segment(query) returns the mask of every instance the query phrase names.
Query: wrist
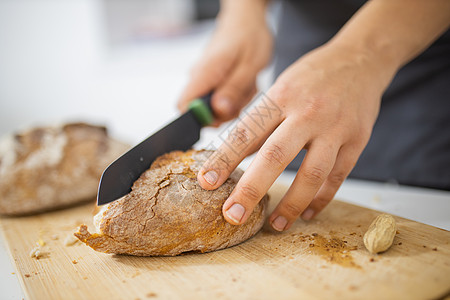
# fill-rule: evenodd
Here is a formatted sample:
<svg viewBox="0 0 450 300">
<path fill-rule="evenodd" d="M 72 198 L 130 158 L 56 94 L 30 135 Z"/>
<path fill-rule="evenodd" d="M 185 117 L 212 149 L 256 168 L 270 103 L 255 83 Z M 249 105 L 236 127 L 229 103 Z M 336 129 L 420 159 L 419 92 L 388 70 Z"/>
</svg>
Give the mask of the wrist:
<svg viewBox="0 0 450 300">
<path fill-rule="evenodd" d="M 355 43 L 351 42 L 342 41 L 338 39 L 332 39 L 327 45 L 335 49 L 336 52 L 339 52 L 354 61 L 361 71 L 368 75 L 372 80 L 377 81 L 381 89 L 386 89 L 401 66 L 400 60 L 393 54 L 392 55 L 388 46 L 382 43 L 377 45 L 372 42 L 364 43 L 360 41 Z"/>
<path fill-rule="evenodd" d="M 270 0 L 221 0 L 220 4 L 221 6 L 220 11 L 218 16 L 220 20 L 227 19 L 233 19 L 241 17 L 247 19 L 252 17 L 261 18 L 265 19 L 266 15 L 266 11 L 269 1 Z"/>
</svg>

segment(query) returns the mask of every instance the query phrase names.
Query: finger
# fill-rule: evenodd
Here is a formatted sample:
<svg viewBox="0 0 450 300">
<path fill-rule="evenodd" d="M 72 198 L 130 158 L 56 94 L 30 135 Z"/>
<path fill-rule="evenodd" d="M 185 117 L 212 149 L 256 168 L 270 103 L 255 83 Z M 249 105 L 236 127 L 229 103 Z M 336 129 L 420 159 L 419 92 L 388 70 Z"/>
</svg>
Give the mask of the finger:
<svg viewBox="0 0 450 300">
<path fill-rule="evenodd" d="M 292 126 L 289 121 L 284 121 L 269 137 L 257 153 L 255 158 L 241 178 L 230 196 L 225 202 L 223 208 L 224 216 L 231 224 L 241 224 L 246 221 L 256 205 L 262 198 L 273 183 L 276 180 L 286 167 L 295 157 L 307 141 L 307 137 L 304 135 L 295 134 L 296 130 L 296 126 Z"/>
<path fill-rule="evenodd" d="M 234 65 L 235 61 L 224 54 L 218 53 L 219 54 L 209 55 L 193 68 L 190 80 L 182 93 L 177 105 L 178 109 L 182 111 L 186 111 L 190 102 L 195 99 L 207 94 L 214 90 L 226 77 Z"/>
<path fill-rule="evenodd" d="M 203 165 L 198 174 L 197 178 L 201 187 L 208 190 L 214 190 L 223 184 L 227 179 L 231 173 L 245 157 L 254 152 L 266 140 L 268 136 L 280 122 L 279 118 L 274 116 L 265 122 L 263 131 L 256 122 L 251 118 L 251 111 L 231 129 L 227 137 L 220 147 L 213 153 Z"/>
<path fill-rule="evenodd" d="M 336 193 L 355 165 L 361 152 L 362 151 L 352 151 L 349 146 L 342 147 L 337 156 L 335 165 L 325 181 L 312 201 L 302 214 L 301 217 L 305 220 L 309 220 L 313 218 L 321 211 L 325 208 L 334 197 Z"/>
<path fill-rule="evenodd" d="M 330 173 L 335 163 L 338 150 L 339 148 L 328 142 L 313 142 L 309 148 L 305 157 L 290 188 L 270 216 L 269 221 L 274 229 L 280 231 L 287 230 L 292 224 L 296 220 L 309 204 Z"/>
<path fill-rule="evenodd" d="M 244 63 L 238 63 L 230 75 L 230 76 L 225 79 L 214 92 L 212 103 L 212 107 L 216 117 L 220 121 L 227 121 L 238 116 L 240 111 L 252 98 L 256 91 L 256 78 L 257 70 L 256 70 Z"/>
</svg>

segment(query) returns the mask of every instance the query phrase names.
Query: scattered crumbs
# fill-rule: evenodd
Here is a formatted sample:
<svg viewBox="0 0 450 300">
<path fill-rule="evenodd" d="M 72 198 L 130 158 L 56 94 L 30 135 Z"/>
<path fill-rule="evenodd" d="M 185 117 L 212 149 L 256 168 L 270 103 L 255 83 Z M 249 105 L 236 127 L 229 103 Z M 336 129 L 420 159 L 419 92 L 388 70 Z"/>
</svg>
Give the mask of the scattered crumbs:
<svg viewBox="0 0 450 300">
<path fill-rule="evenodd" d="M 358 228 L 362 226 L 363 225 L 358 225 L 355 227 L 359 227 Z"/>
<path fill-rule="evenodd" d="M 339 264 L 345 267 L 351 267 L 360 268 L 360 266 L 354 262 L 353 258 L 350 252 L 351 251 L 357 250 L 357 246 L 349 246 L 346 241 L 344 241 L 340 238 L 331 233 L 330 234 L 330 238 L 326 238 L 316 233 L 316 235 L 312 234 L 312 243 L 309 244 L 312 253 L 320 256 L 324 259 L 333 263 Z"/>
<path fill-rule="evenodd" d="M 37 242 L 37 244 L 41 245 L 39 246 L 44 246 L 46 244 L 44 240 L 40 238 L 39 238 Z"/>
<path fill-rule="evenodd" d="M 319 236 L 317 235 L 319 234 L 315 233 L 310 234 L 314 237 Z"/>
<path fill-rule="evenodd" d="M 352 236 L 357 234 L 355 233 L 357 232 L 353 232 L 349 234 Z"/>
<path fill-rule="evenodd" d="M 146 297 L 150 298 L 155 297 L 157 297 L 157 294 L 153 292 L 148 292 L 150 293 L 147 293 Z"/>
<path fill-rule="evenodd" d="M 40 274 L 38 272 L 34 272 L 35 276 L 36 275 Z"/>
<path fill-rule="evenodd" d="M 423 248 L 427 248 L 427 246 L 425 245 L 423 245 Z"/>
<path fill-rule="evenodd" d="M 65 238 L 64 243 L 64 245 L 67 246 L 71 246 L 75 244 L 80 241 L 72 234 L 70 234 Z"/>
<path fill-rule="evenodd" d="M 73 265 L 74 264 L 75 264 L 79 263 L 75 260 L 72 260 Z"/>
<path fill-rule="evenodd" d="M 431 249 L 434 251 L 438 251 L 437 247 Z"/>
<path fill-rule="evenodd" d="M 370 258 L 370 262 L 375 262 L 375 259 L 374 258 Z"/>
<path fill-rule="evenodd" d="M 236 278 L 232 278 L 232 282 L 236 282 L 238 280 Z"/>
<path fill-rule="evenodd" d="M 81 279 L 86 280 L 89 278 L 86 276 L 85 276 Z"/>
<path fill-rule="evenodd" d="M 53 234 L 50 238 L 53 240 L 58 240 L 59 238 L 60 237 L 56 234 Z"/>
<path fill-rule="evenodd" d="M 24 276 L 28 278 L 32 276 L 29 274 L 24 274 Z"/>
<path fill-rule="evenodd" d="M 402 242 L 399 242 L 398 245 L 402 245 Z"/>
<path fill-rule="evenodd" d="M 396 230 L 396 234 L 400 234 L 400 231 L 398 230 Z"/>
</svg>

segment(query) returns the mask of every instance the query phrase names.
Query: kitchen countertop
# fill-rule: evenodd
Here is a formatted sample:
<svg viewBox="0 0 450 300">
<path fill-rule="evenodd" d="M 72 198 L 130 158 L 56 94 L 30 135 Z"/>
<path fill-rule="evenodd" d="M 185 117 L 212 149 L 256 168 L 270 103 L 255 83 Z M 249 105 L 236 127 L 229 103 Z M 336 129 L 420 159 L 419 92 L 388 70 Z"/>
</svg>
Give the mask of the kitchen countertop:
<svg viewBox="0 0 450 300">
<path fill-rule="evenodd" d="M 0 66 L 0 136 L 25 127 L 69 120 L 81 120 L 106 124 L 113 135 L 130 143 L 136 143 L 177 115 L 175 107 L 176 100 L 188 78 L 191 65 L 198 58 L 212 29 L 212 23 L 193 33 L 172 39 L 143 42 L 111 47 L 102 38 L 102 25 L 99 20 L 100 1 L 62 1 L 50 0 L 37 3 L 30 1 L 0 1 Z M 346 180 L 336 196 L 339 200 L 386 212 L 445 229 L 450 231 L 450 192 L 355 180 Z M 0 238 L 0 299 L 19 299 L 24 297 L 2 238 Z M 206 129 L 199 146 L 208 144 L 210 140 L 221 133 L 227 125 L 219 129 Z M 270 81 L 270 70 L 266 70 L 259 79 L 259 85 L 264 91 Z M 278 180 L 283 183 L 291 182 L 294 176 L 293 172 L 284 172 Z M 250 162 L 250 158 L 243 162 L 244 167 Z"/>
</svg>

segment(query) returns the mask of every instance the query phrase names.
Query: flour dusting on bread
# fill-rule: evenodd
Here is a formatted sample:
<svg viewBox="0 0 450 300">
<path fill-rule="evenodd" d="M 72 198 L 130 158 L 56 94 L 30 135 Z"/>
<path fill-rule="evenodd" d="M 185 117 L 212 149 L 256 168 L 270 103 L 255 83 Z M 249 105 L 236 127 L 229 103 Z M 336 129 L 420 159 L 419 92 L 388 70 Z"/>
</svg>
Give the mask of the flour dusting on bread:
<svg viewBox="0 0 450 300">
<path fill-rule="evenodd" d="M 17 215 L 34 213 L 65 206 L 82 201 L 95 200 L 99 180 L 103 170 L 126 150 L 129 146 L 109 138 L 105 127 L 98 126 L 82 123 L 71 123 L 57 126 L 34 128 L 3 138 L 0 143 L 0 214 L 7 215 Z"/>
</svg>

